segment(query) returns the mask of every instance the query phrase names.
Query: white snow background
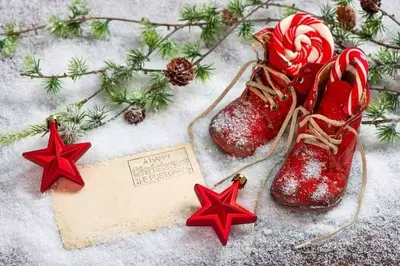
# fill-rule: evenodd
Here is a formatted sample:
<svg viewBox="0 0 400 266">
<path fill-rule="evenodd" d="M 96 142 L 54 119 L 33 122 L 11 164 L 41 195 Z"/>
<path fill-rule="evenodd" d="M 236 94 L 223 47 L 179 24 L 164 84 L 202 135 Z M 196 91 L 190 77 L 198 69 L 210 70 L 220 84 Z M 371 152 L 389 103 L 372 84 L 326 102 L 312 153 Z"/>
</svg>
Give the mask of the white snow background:
<svg viewBox="0 0 400 266">
<path fill-rule="evenodd" d="M 374 127 L 361 126 L 360 134 L 367 153 L 369 179 L 360 221 L 354 226 L 325 243 L 298 251 L 293 250 L 292 246 L 319 235 L 331 232 L 350 220 L 354 215 L 361 177 L 360 157 L 356 153 L 346 195 L 340 205 L 326 213 L 298 213 L 279 206 L 271 198 L 268 191 L 273 176 L 274 168 L 264 193 L 254 234 L 251 233 L 251 225 L 233 226 L 227 246 L 223 247 L 210 227 L 173 227 L 137 235 L 131 234 L 122 239 L 89 248 L 68 251 L 63 249 L 51 207 L 49 194 L 40 194 L 39 187 L 42 169 L 22 158 L 22 152 L 47 146 L 47 138 L 34 137 L 0 149 L 0 265 L 229 265 L 400 265 L 400 210 L 400 164 L 399 144 L 381 144 L 374 135 Z M 84 57 L 92 69 L 101 68 L 105 59 L 123 62 L 127 49 L 138 46 L 138 26 L 127 23 L 111 22 L 111 35 L 110 41 L 98 41 L 91 38 L 61 39 L 54 38 L 42 31 L 37 35 L 31 34 L 24 36 L 14 56 L 0 61 L 0 128 L 2 132 L 25 129 L 28 125 L 42 122 L 45 117 L 68 104 L 73 103 L 90 95 L 99 88 L 99 78 L 94 76 L 83 77 L 75 83 L 67 81 L 58 96 L 47 95 L 40 80 L 32 80 L 20 76 L 23 57 L 28 54 L 38 55 L 44 73 L 63 73 L 67 67 L 68 60 L 73 56 Z M 150 113 L 144 122 L 137 126 L 132 126 L 119 119 L 99 129 L 89 132 L 82 141 L 91 141 L 92 147 L 78 163 L 82 164 L 96 162 L 172 145 L 189 140 L 186 131 L 187 124 L 215 99 L 245 62 L 255 58 L 250 45 L 231 35 L 205 62 L 214 63 L 215 74 L 206 85 L 193 83 L 184 88 L 174 88 L 174 101 L 167 110 L 159 113 Z M 178 13 L 183 4 L 201 2 L 192 0 L 121 0 L 117 1 L 93 0 L 89 2 L 93 15 L 121 17 L 139 19 L 144 16 L 158 22 L 176 22 Z M 238 160 L 227 157 L 212 144 L 207 129 L 210 119 L 219 109 L 239 95 L 247 78 L 248 72 L 214 112 L 195 125 L 195 135 L 207 148 L 195 148 L 207 184 L 211 185 L 241 165 L 254 159 Z M 0 26 L 12 21 L 27 26 L 45 23 L 52 14 L 65 15 L 69 0 L 0 0 Z M 281 149 L 270 160 L 245 172 L 249 179 L 246 189 L 240 191 L 238 202 L 249 209 L 253 209 L 261 181 L 281 158 Z M 294 1 L 300 7 L 316 13 L 323 1 L 313 0 Z M 198 39 L 198 32 L 185 30 L 174 36 L 175 41 L 182 42 Z M 383 0 L 383 9 L 395 13 L 400 19 L 400 2 Z M 254 17 L 279 17 L 279 11 L 274 8 L 260 10 Z M 167 62 L 154 59 L 147 67 L 164 67 Z M 104 104 L 104 97 L 98 95 L 90 104 Z M 390 30 L 396 27 L 386 17 L 385 22 Z M 268 147 L 262 147 L 255 157 L 263 155 Z M 136 83 L 139 88 L 143 81 L 139 79 Z M 225 6 L 227 0 L 217 2 Z M 373 51 L 371 47 L 365 47 L 369 52 Z"/>
</svg>

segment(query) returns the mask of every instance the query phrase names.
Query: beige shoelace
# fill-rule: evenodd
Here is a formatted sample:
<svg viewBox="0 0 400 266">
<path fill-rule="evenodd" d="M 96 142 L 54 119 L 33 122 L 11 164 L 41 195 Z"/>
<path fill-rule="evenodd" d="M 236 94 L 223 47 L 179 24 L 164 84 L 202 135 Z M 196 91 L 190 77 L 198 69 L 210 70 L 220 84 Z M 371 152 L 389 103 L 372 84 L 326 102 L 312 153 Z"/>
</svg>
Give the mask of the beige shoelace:
<svg viewBox="0 0 400 266">
<path fill-rule="evenodd" d="M 253 67 L 253 72 L 257 69 L 262 68 L 266 76 L 270 86 L 264 85 L 259 77 L 256 77 L 256 81 L 248 81 L 246 84 L 252 92 L 253 92 L 266 102 L 268 102 L 271 109 L 276 111 L 277 105 L 273 98 L 274 96 L 278 96 L 280 100 L 286 100 L 288 96 L 283 94 L 280 89 L 275 87 L 274 82 L 272 82 L 271 75 L 272 74 L 278 77 L 287 84 L 291 81 L 286 75 L 277 71 L 258 62 L 258 60 L 253 60 L 244 64 L 228 86 L 224 90 L 218 98 L 204 111 L 191 122 L 188 127 L 188 134 L 191 140 L 194 141 L 193 126 L 199 119 L 204 117 L 210 113 L 221 101 L 226 95 L 234 86 L 240 78 L 250 65 L 257 63 Z M 293 86 L 290 90 L 292 95 L 295 95 Z M 295 108 L 296 104 L 294 96 L 294 104 L 291 109 L 291 110 Z M 289 119 L 292 116 L 288 114 Z"/>
<path fill-rule="evenodd" d="M 195 122 L 209 114 L 220 102 L 233 87 L 251 64 L 256 63 L 253 67 L 253 71 L 257 68 L 262 68 L 271 87 L 263 85 L 259 78 L 255 77 L 257 82 L 249 81 L 246 84 L 252 92 L 256 93 L 259 97 L 270 104 L 271 111 L 278 107 L 272 97 L 277 96 L 283 101 L 286 96 L 282 92 L 273 85 L 270 74 L 278 76 L 288 84 L 290 81 L 288 77 L 281 73 L 261 64 L 257 63 L 259 60 L 253 60 L 244 64 L 232 81 L 215 101 L 188 125 L 188 133 L 191 140 L 194 141 L 193 126 Z M 319 119 L 333 126 L 344 126 L 344 122 L 333 120 L 319 114 L 313 114 L 305 117 L 299 124 L 300 128 L 308 123 L 309 133 L 304 133 L 299 135 L 296 141 L 303 139 L 305 143 L 317 146 L 328 150 L 331 149 L 336 154 L 338 150 L 338 145 L 341 144 L 342 139 L 336 139 L 326 134 L 316 123 L 315 119 Z M 275 150 L 290 120 L 291 122 L 288 139 L 285 151 L 285 155 L 289 150 L 295 133 L 297 121 L 300 112 L 307 116 L 308 112 L 303 106 L 296 108 L 297 100 L 297 95 L 293 86 L 288 86 L 289 90 L 293 98 L 292 105 L 276 137 L 272 143 L 270 149 L 264 157 L 239 169 L 232 174 L 215 184 L 212 188 L 213 189 L 220 185 L 242 171 L 268 159 Z M 295 249 L 298 249 L 309 246 L 328 240 L 340 232 L 356 223 L 359 217 L 367 182 L 367 172 L 366 155 L 358 134 L 356 130 L 349 126 L 344 127 L 357 137 L 357 146 L 362 159 L 362 183 L 358 199 L 356 212 L 352 221 L 329 234 L 317 237 L 296 246 Z M 262 183 L 256 203 L 255 212 L 257 213 L 263 189 L 268 179 L 268 176 Z"/>
<path fill-rule="evenodd" d="M 327 150 L 333 149 L 332 150 L 335 155 L 338 150 L 338 146 L 342 141 L 326 134 L 315 121 L 315 119 L 319 119 L 333 126 L 344 126 L 346 122 L 333 120 L 319 114 L 312 114 L 305 117 L 299 124 L 300 128 L 307 124 L 310 133 L 302 133 L 297 138 L 297 142 L 303 139 L 305 143 L 317 146 Z M 333 232 L 326 235 L 320 236 L 295 246 L 295 249 L 299 249 L 323 242 L 330 239 L 340 232 L 356 223 L 359 217 L 366 188 L 367 182 L 367 167 L 365 151 L 356 130 L 349 126 L 345 126 L 345 129 L 353 133 L 357 139 L 357 146 L 361 156 L 362 162 L 362 183 L 358 198 L 356 212 L 353 219 L 347 224 L 341 227 Z M 236 171 L 234 175 L 249 167 L 266 160 L 273 152 L 280 140 L 289 120 L 292 119 L 286 148 L 284 154 L 285 154 L 289 151 L 295 132 L 300 111 L 305 115 L 310 113 L 303 107 L 301 106 L 291 111 L 292 117 L 289 117 L 282 127 L 281 132 L 277 136 L 272 145 L 267 155 L 263 158 L 243 167 L 237 171 Z M 264 179 L 258 193 L 255 208 L 255 213 L 257 213 L 265 185 L 266 185 L 269 175 Z M 215 184 L 213 189 L 233 176 L 231 175 Z M 254 232 L 254 226 L 253 224 L 252 232 Z"/>
<path fill-rule="evenodd" d="M 282 93 L 279 88 L 275 87 L 270 74 L 277 76 L 287 84 L 291 81 L 287 76 L 264 65 L 260 64 L 258 60 L 246 62 L 236 75 L 231 82 L 216 100 L 204 111 L 189 124 L 188 129 L 188 134 L 191 140 L 195 142 L 193 131 L 193 126 L 195 122 L 209 114 L 213 110 L 233 87 L 246 70 L 251 64 L 256 63 L 253 67 L 253 72 L 258 68 L 262 68 L 268 81 L 271 86 L 265 86 L 262 82 L 259 77 L 256 77 L 256 81 L 248 81 L 246 84 L 252 92 L 256 93 L 259 97 L 269 104 L 271 110 L 276 110 L 278 106 L 272 97 L 277 96 L 282 100 L 286 100 L 288 96 Z M 214 188 L 228 180 L 235 175 L 248 168 L 268 159 L 275 150 L 295 110 L 297 102 L 297 95 L 293 86 L 288 86 L 292 99 L 292 104 L 290 109 L 276 137 L 272 143 L 270 148 L 266 155 L 263 158 L 242 167 L 230 175 L 220 181 L 213 186 Z"/>
<path fill-rule="evenodd" d="M 321 120 L 330 125 L 335 126 L 344 126 L 346 122 L 333 120 L 319 114 L 312 114 L 305 117 L 298 125 L 301 127 L 307 124 L 310 133 L 306 133 L 300 134 L 297 138 L 297 142 L 303 139 L 305 143 L 317 146 L 327 150 L 332 150 L 335 155 L 338 150 L 338 145 L 342 143 L 342 139 L 336 139 L 333 137 L 326 134 L 315 121 L 317 119 Z M 341 227 L 333 232 L 326 235 L 320 236 L 295 246 L 295 249 L 298 249 L 316 244 L 328 240 L 340 232 L 356 223 L 359 217 L 360 212 L 365 192 L 367 181 L 367 168 L 365 152 L 359 136 L 355 129 L 347 125 L 345 129 L 353 133 L 357 139 L 357 144 L 362 160 L 362 183 L 358 198 L 357 207 L 354 217 L 349 223 Z M 291 140 L 294 134 L 294 126 L 296 118 L 293 118 L 289 138 Z M 295 115 L 297 116 L 299 111 L 302 111 L 305 115 L 308 112 L 302 107 L 295 109 Z"/>
</svg>

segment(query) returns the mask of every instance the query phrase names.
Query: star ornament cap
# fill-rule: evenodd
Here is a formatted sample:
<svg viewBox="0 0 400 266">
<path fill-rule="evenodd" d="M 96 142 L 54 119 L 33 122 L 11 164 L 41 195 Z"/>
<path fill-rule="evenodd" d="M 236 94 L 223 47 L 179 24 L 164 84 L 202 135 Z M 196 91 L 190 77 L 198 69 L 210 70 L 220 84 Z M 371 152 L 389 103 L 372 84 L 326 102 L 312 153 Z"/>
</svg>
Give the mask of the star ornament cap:
<svg viewBox="0 0 400 266">
<path fill-rule="evenodd" d="M 58 179 L 62 177 L 67 179 L 84 187 L 84 182 L 75 164 L 87 150 L 91 147 L 91 142 L 66 145 L 64 144 L 57 130 L 57 122 L 53 117 L 49 117 L 48 124 L 50 135 L 47 148 L 23 153 L 22 156 L 28 160 L 42 167 L 43 167 L 43 172 L 40 190 L 42 193 L 49 189 Z"/>
<path fill-rule="evenodd" d="M 214 230 L 222 244 L 226 245 L 232 225 L 241 224 L 255 223 L 257 219 L 256 215 L 239 205 L 236 201 L 238 190 L 244 186 L 242 180 L 234 179 L 233 184 L 221 193 L 217 193 L 209 188 L 196 184 L 194 188 L 196 194 L 200 202 L 202 207 L 187 220 L 186 225 L 189 226 L 211 226 Z"/>
</svg>

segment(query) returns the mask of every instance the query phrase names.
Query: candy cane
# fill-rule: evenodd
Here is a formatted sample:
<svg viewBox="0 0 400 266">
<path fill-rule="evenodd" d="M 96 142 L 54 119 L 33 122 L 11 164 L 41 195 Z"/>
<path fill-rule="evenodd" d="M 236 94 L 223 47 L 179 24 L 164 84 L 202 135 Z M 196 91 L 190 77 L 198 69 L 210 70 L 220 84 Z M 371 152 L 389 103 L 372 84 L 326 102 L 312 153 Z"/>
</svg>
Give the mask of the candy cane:
<svg viewBox="0 0 400 266">
<path fill-rule="evenodd" d="M 350 94 L 348 102 L 345 108 L 345 112 L 350 115 L 351 115 L 355 112 L 361 101 L 362 95 L 367 85 L 368 75 L 368 71 L 369 67 L 367 58 L 365 54 L 360 48 L 355 47 L 351 47 L 344 50 L 338 57 L 335 62 L 331 72 L 329 84 L 330 83 L 341 80 L 344 73 L 348 71 L 352 73 L 356 79 Z"/>
<path fill-rule="evenodd" d="M 274 29 L 271 38 L 270 53 L 277 53 L 283 62 L 270 62 L 280 68 L 290 76 L 296 75 L 301 67 L 307 63 L 325 63 L 332 58 L 334 49 L 334 43 L 332 35 L 328 27 L 325 25 L 317 18 L 308 14 L 298 13 L 299 14 L 292 15 L 279 22 Z"/>
</svg>

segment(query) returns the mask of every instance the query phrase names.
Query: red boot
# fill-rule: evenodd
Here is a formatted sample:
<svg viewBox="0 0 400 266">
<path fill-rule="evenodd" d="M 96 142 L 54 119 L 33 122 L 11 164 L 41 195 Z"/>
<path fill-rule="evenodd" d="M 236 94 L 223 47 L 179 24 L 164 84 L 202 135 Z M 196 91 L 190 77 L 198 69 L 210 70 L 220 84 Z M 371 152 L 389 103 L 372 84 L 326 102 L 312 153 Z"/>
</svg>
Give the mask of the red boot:
<svg viewBox="0 0 400 266">
<path fill-rule="evenodd" d="M 365 54 L 359 48 L 348 48 L 340 56 L 331 60 L 318 72 L 314 85 L 305 102 L 304 108 L 300 107 L 296 110 L 301 110 L 303 114 L 300 119 L 296 142 L 285 161 L 272 184 L 271 193 L 274 199 L 284 205 L 309 209 L 317 209 L 333 207 L 340 202 L 345 191 L 352 161 L 358 139 L 357 131 L 360 125 L 363 111 L 367 108 L 370 98 L 369 89 L 367 84 L 368 64 Z M 366 176 L 363 176 L 363 188 L 365 188 Z M 365 158 L 363 154 L 364 171 L 365 169 Z"/>
<path fill-rule="evenodd" d="M 316 18 L 305 14 L 296 14 L 283 20 L 273 29 L 266 29 L 255 35 L 256 39 L 263 44 L 266 52 L 264 61 L 259 61 L 253 69 L 253 73 L 242 95 L 223 109 L 212 119 L 209 129 L 212 138 L 217 145 L 228 154 L 238 157 L 246 157 L 252 155 L 258 147 L 270 141 L 283 131 L 296 106 L 302 105 L 305 98 L 314 81 L 315 75 L 324 63 L 331 59 L 333 52 L 333 39 L 329 29 Z M 234 82 L 223 92 L 222 98 L 235 83 Z"/>
</svg>

